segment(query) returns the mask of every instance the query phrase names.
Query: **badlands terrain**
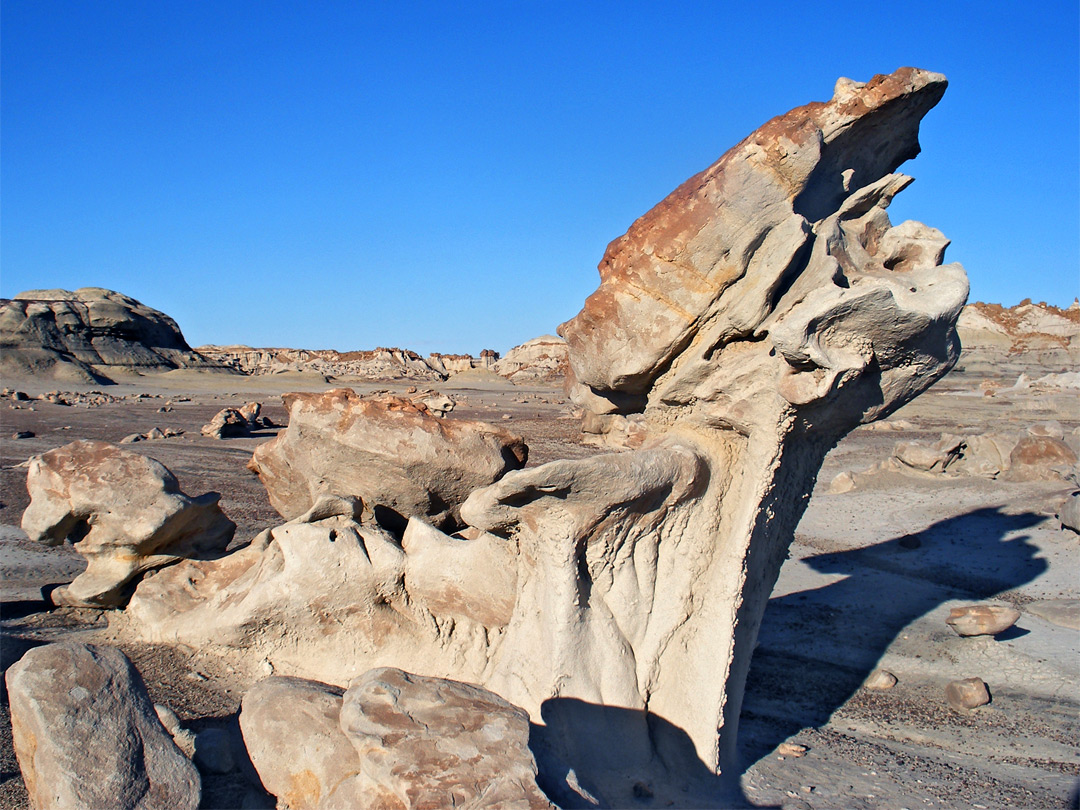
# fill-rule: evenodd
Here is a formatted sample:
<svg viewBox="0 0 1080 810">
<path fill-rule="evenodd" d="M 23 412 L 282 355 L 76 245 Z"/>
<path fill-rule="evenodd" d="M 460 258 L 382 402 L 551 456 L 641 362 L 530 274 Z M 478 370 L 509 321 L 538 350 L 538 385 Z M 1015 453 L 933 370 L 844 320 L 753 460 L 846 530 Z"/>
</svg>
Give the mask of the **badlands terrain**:
<svg viewBox="0 0 1080 810">
<path fill-rule="evenodd" d="M 1079 312 L 1029 306 L 1027 315 L 1044 319 L 1029 330 L 1008 329 L 1025 311 L 973 305 L 962 316 L 964 351 L 957 369 L 886 422 L 855 430 L 828 455 L 766 613 L 751 667 L 740 726 L 741 782 L 747 805 L 791 807 L 1065 807 L 1080 775 L 1080 586 L 1080 535 L 1062 528 L 1054 515 L 1074 485 L 1052 474 L 1045 481 L 897 471 L 859 474 L 890 458 L 897 441 L 935 443 L 942 434 L 1023 433 L 1040 423 L 1057 422 L 1074 451 L 1080 416 L 1077 385 L 1024 383 L 1075 369 Z M 65 385 L 57 397 L 52 381 L 20 380 L 18 388 L 33 400 L 3 400 L 0 493 L 3 588 L 3 664 L 5 669 L 33 645 L 69 638 L 120 645 L 140 670 L 155 702 L 169 705 L 189 729 L 235 728 L 240 697 L 251 684 L 224 669 L 213 657 L 162 646 L 120 642 L 110 633 L 108 611 L 50 606 L 41 591 L 71 580 L 86 564 L 69 546 L 47 548 L 30 542 L 18 527 L 27 502 L 26 458 L 80 438 L 118 442 L 128 435 L 172 428 L 181 435 L 124 446 L 164 462 L 188 493 L 220 492 L 222 510 L 237 523 L 234 548 L 280 520 L 258 479 L 244 468 L 253 450 L 278 432 L 272 427 L 250 437 L 219 440 L 200 436 L 200 427 L 222 408 L 257 400 L 272 422 L 286 422 L 281 393 L 324 390 L 331 385 L 315 372 L 294 371 L 248 377 L 209 371 L 172 371 L 107 386 Z M 600 452 L 580 431 L 580 413 L 556 384 L 514 384 L 485 369 L 429 383 L 456 403 L 447 419 L 473 418 L 506 425 L 526 439 L 531 467 L 559 458 L 582 458 Z M 1009 605 L 1022 613 L 1015 626 L 999 636 L 958 637 L 945 622 L 951 608 L 972 604 Z M 204 807 L 237 807 L 257 793 L 247 770 L 204 775 Z M 0 741 L 0 808 L 28 807 L 12 746 L 5 702 Z M 968 676 L 984 679 L 992 697 L 990 704 L 962 714 L 945 703 L 945 684 Z M 406 396 L 412 379 L 333 380 L 363 393 L 386 389 Z M 889 690 L 867 690 L 861 684 L 877 667 L 895 674 L 898 683 Z M 855 490 L 831 494 L 830 483 L 844 472 L 854 472 Z M 806 746 L 785 754 L 783 745 Z"/>
<path fill-rule="evenodd" d="M 919 153 L 918 124 L 946 92 L 945 76 L 907 67 L 862 83 L 840 78 L 831 97 L 774 118 L 683 184 L 610 244 L 599 266 L 601 286 L 558 331 L 499 356 L 420 356 L 403 348 L 348 352 L 230 346 L 192 350 L 169 317 L 111 290 L 35 290 L 0 303 L 3 439 L 0 455 L 4 691 L 0 802 L 14 806 L 235 807 L 785 807 L 1063 807 L 1077 804 L 1080 627 L 1078 508 L 1080 307 L 967 305 L 967 272 L 944 258 L 948 238 L 918 221 L 892 224 L 885 209 L 912 180 L 895 169 Z"/>
</svg>

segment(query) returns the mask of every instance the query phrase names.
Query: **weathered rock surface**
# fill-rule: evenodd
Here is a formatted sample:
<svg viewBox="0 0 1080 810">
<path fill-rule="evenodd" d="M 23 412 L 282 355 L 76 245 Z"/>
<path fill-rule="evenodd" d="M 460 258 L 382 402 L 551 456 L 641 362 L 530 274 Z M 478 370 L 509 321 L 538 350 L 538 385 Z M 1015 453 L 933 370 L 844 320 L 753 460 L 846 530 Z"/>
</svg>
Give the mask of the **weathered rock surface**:
<svg viewBox="0 0 1080 810">
<path fill-rule="evenodd" d="M 32 805 L 41 809 L 115 808 L 119 810 L 178 810 L 198 807 L 201 796 L 200 778 L 195 768 L 175 745 L 158 718 L 139 673 L 118 649 L 70 643 L 35 647 L 7 671 L 6 678 L 14 747 Z"/>
<path fill-rule="evenodd" d="M 529 715 L 491 692 L 469 684 L 415 675 L 393 668 L 381 668 L 354 679 L 346 691 L 313 681 L 275 677 L 261 682 L 244 697 L 240 720 L 248 751 L 265 788 L 293 810 L 369 809 L 393 807 L 405 810 L 440 807 L 540 809 L 553 807 L 536 785 L 536 764 L 528 747 Z"/>
<path fill-rule="evenodd" d="M 184 367 L 208 368 L 216 365 L 189 348 L 175 322 L 166 315 L 120 293 L 98 288 L 83 288 L 73 292 L 65 290 L 34 290 L 0 301 L 0 374 L 6 379 L 26 378 L 63 380 L 74 382 L 110 382 L 111 373 L 161 372 Z"/>
<path fill-rule="evenodd" d="M 30 460 L 27 481 L 31 502 L 23 514 L 22 527 L 31 539 L 54 546 L 70 540 L 77 551 L 88 559 L 87 569 L 70 584 L 53 592 L 52 599 L 57 604 L 97 607 L 116 607 L 125 603 L 130 582 L 145 571 L 162 567 L 188 557 L 217 556 L 224 552 L 236 527 L 218 507 L 219 494 L 211 492 L 193 499 L 182 492 L 175 477 L 159 462 L 100 441 L 77 441 Z"/>
<path fill-rule="evenodd" d="M 269 494 L 272 506 L 288 520 L 310 509 L 322 494 L 362 498 L 366 510 L 396 530 L 403 530 L 409 516 L 419 516 L 441 526 L 454 524 L 458 507 L 473 489 L 490 483 L 508 471 L 524 465 L 528 449 L 519 437 L 481 422 L 439 419 L 408 400 L 395 397 L 362 398 L 349 389 L 337 389 L 319 394 L 294 393 L 283 396 L 290 415 L 288 429 L 256 450 L 249 468 L 258 473 Z"/>
<path fill-rule="evenodd" d="M 271 677 L 258 683 L 244 695 L 240 715 L 240 723 L 246 749 L 265 789 L 292 810 L 314 810 L 330 805 L 337 786 L 359 772 L 359 757 L 339 726 L 343 689 L 317 682 L 295 678 Z"/>
<path fill-rule="evenodd" d="M 985 682 L 981 678 L 974 677 L 950 682 L 946 687 L 946 700 L 953 709 L 963 712 L 988 704 L 991 698 Z"/>
<path fill-rule="evenodd" d="M 498 374 L 518 383 L 541 382 L 549 382 L 564 379 L 568 363 L 568 352 L 566 342 L 559 336 L 545 335 L 526 342 L 513 348 L 501 359 L 494 364 L 493 370 Z"/>
<path fill-rule="evenodd" d="M 894 674 L 886 670 L 876 668 L 864 682 L 864 687 L 871 690 L 882 691 L 891 689 L 897 684 L 898 680 Z"/>
<path fill-rule="evenodd" d="M 1056 599 L 1033 602 L 1025 606 L 1025 612 L 1043 619 L 1053 624 L 1074 630 L 1080 631 L 1080 599 Z"/>
<path fill-rule="evenodd" d="M 372 670 L 353 681 L 344 695 L 339 725 L 359 755 L 360 773 L 355 779 L 354 795 L 365 798 L 357 807 L 370 808 L 400 806 L 410 810 L 440 806 L 534 810 L 553 807 L 536 785 L 536 765 L 529 747 L 529 715 L 491 692 L 470 684 L 409 674 L 393 667 Z"/>
<path fill-rule="evenodd" d="M 841 79 L 832 101 L 804 106 L 766 124 L 654 208 L 610 246 L 601 267 L 601 286 L 578 317 L 560 327 L 568 343 L 573 398 L 595 417 L 619 415 L 641 430 L 638 449 L 510 471 L 505 437 L 483 451 L 504 461 L 481 488 L 460 479 L 475 468 L 477 452 L 446 458 L 425 454 L 435 427 L 463 423 L 432 418 L 397 400 L 363 400 L 348 391 L 289 396 L 290 428 L 252 460 L 282 515 L 299 518 L 221 562 L 184 563 L 141 583 L 128 612 L 145 638 L 223 645 L 272 662 L 275 671 L 343 683 L 353 673 L 378 665 L 479 684 L 530 713 L 541 775 L 555 796 L 629 807 L 644 773 L 658 802 L 707 773 L 736 774 L 736 727 L 747 669 L 766 603 L 825 454 L 848 430 L 892 413 L 946 373 L 959 357 L 955 323 L 968 291 L 962 267 L 941 264 L 947 239 L 917 222 L 892 226 L 884 209 L 911 179 L 891 172 L 918 152 L 918 122 L 945 91 L 943 76 L 906 68 L 863 85 Z M 370 520 L 380 505 L 402 518 L 456 526 L 455 505 L 471 490 L 459 511 L 466 528 L 452 536 L 414 522 L 401 543 Z M 374 483 L 355 477 L 358 459 L 379 473 Z M 473 594 L 478 570 L 495 583 L 491 590 Z"/>
<path fill-rule="evenodd" d="M 1005 348 L 1013 353 L 1055 347 L 1080 349 L 1080 306 L 1074 305 L 1066 309 L 1027 300 L 1014 307 L 977 302 L 964 307 L 958 320 L 957 329 L 964 346 L 973 348 L 985 346 Z"/>
<path fill-rule="evenodd" d="M 444 380 L 452 374 L 474 368 L 490 368 L 498 358 L 498 354 L 490 350 L 482 351 L 481 356 L 433 354 L 426 358 L 408 349 L 382 347 L 371 350 L 340 352 L 332 350 L 314 350 L 283 348 L 254 348 L 246 346 L 219 346 L 207 345 L 198 347 L 199 353 L 215 362 L 249 375 L 264 375 L 288 372 L 309 371 L 332 377 L 348 377 L 372 380 L 410 380 L 434 382 Z"/>
<path fill-rule="evenodd" d="M 1063 480 L 1070 468 L 1077 463 L 1077 455 L 1064 441 L 1046 436 L 1027 436 L 1020 439 L 1011 451 L 1009 475 L 1010 479 L 1021 481 L 1050 480 Z"/>
<path fill-rule="evenodd" d="M 1012 627 L 1020 617 L 1020 612 L 1010 607 L 991 605 L 976 605 L 963 607 L 952 608 L 946 622 L 959 636 L 997 635 Z"/>
</svg>

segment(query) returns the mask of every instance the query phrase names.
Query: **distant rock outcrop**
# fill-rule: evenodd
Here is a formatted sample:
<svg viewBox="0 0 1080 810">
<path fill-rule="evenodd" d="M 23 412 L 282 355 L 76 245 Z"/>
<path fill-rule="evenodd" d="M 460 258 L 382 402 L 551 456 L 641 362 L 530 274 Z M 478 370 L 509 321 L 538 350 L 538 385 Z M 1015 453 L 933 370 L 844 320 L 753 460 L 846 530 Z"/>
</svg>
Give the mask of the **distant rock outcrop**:
<svg viewBox="0 0 1080 810">
<path fill-rule="evenodd" d="M 1080 301 L 1065 309 L 1043 303 L 1035 304 L 1027 299 L 1014 307 L 976 302 L 965 306 L 958 321 L 957 329 L 964 347 L 989 346 L 1005 348 L 1014 353 L 1032 349 L 1057 348 L 1074 348 L 1080 350 Z"/>
<path fill-rule="evenodd" d="M 445 370 L 435 367 L 415 352 L 405 349 L 380 347 L 373 350 L 342 352 L 331 350 L 314 350 L 283 348 L 253 348 L 246 346 L 218 346 L 209 345 L 199 347 L 198 351 L 205 356 L 248 375 L 262 375 L 301 371 L 311 371 L 334 377 L 352 377 L 376 380 L 405 379 L 427 381 L 441 381 L 448 375 Z"/>
<path fill-rule="evenodd" d="M 557 382 L 564 378 L 567 365 L 566 342 L 557 336 L 545 335 L 515 347 L 501 360 L 498 351 L 484 349 L 479 355 L 430 353 L 426 358 L 408 349 L 390 348 L 346 352 L 284 348 L 253 348 L 246 346 L 199 346 L 198 351 L 215 362 L 249 375 L 262 375 L 311 370 L 331 377 L 382 380 L 444 381 L 453 375 L 477 369 L 488 370 L 518 383 Z"/>
<path fill-rule="evenodd" d="M 113 373 L 161 372 L 186 367 L 207 367 L 213 365 L 189 347 L 176 323 L 170 317 L 123 294 L 99 288 L 82 288 L 73 292 L 59 289 L 26 291 L 10 299 L 0 299 L 0 373 L 5 379 L 34 378 L 81 382 L 109 383 Z"/>
<path fill-rule="evenodd" d="M 514 382 L 552 382 L 564 379 L 568 365 L 568 352 L 565 340 L 554 335 L 544 335 L 515 347 L 502 359 L 495 363 L 493 369 L 496 373 L 509 379 Z"/>
</svg>

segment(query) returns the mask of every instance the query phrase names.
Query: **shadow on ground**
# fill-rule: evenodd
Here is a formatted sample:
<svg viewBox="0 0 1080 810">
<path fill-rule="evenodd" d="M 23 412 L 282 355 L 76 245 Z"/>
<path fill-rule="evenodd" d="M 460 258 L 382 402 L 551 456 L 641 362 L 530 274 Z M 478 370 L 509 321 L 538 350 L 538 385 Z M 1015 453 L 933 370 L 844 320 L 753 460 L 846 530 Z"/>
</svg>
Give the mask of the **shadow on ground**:
<svg viewBox="0 0 1080 810">
<path fill-rule="evenodd" d="M 936 523 L 916 535 L 907 534 L 869 547 L 812 556 L 802 561 L 819 573 L 848 575 L 830 585 L 770 599 L 749 671 L 740 726 L 741 757 L 744 771 L 801 728 L 824 726 L 834 712 L 854 695 L 905 626 L 951 600 L 983 600 L 1031 582 L 1048 568 L 1027 534 L 1009 537 L 1044 520 L 1036 513 L 1006 514 L 997 508 L 983 508 Z"/>
</svg>

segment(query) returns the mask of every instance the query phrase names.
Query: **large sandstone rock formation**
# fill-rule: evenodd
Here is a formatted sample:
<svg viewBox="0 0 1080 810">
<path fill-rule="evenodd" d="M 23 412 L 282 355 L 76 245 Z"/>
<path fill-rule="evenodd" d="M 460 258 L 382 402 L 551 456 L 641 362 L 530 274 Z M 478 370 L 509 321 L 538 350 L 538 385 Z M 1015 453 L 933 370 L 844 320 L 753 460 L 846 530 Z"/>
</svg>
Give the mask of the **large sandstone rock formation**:
<svg viewBox="0 0 1080 810">
<path fill-rule="evenodd" d="M 257 449 L 250 464 L 268 490 L 272 506 L 288 520 L 311 510 L 321 495 L 356 496 L 384 523 L 402 531 L 409 516 L 421 516 L 439 525 L 453 525 L 458 508 L 473 489 L 492 482 L 507 471 L 524 465 L 528 452 L 521 438 L 481 422 L 437 419 L 425 406 L 394 396 L 362 398 L 350 389 L 338 389 L 316 394 L 292 393 L 282 397 L 289 414 L 289 428 Z"/>
<path fill-rule="evenodd" d="M 221 556 L 231 539 L 236 525 L 220 511 L 217 492 L 191 498 L 182 492 L 175 477 L 159 462 L 100 441 L 78 441 L 31 458 L 26 482 L 31 501 L 22 518 L 22 527 L 30 539 L 56 546 L 68 540 L 88 561 L 87 569 L 71 583 L 54 591 L 51 597 L 55 604 L 111 608 L 126 603 L 130 582 L 142 573 L 191 557 Z"/>
<path fill-rule="evenodd" d="M 910 68 L 860 84 L 841 79 L 831 101 L 803 106 L 767 123 L 655 207 L 610 246 L 600 266 L 601 284 L 578 316 L 560 328 L 568 344 L 573 399 L 585 408 L 595 430 L 617 425 L 638 449 L 508 472 L 494 483 L 472 491 L 459 510 L 466 528 L 451 536 L 430 525 L 432 508 L 420 501 L 397 510 L 411 521 L 401 542 L 365 517 L 354 488 L 309 486 L 351 463 L 350 432 L 369 434 L 397 454 L 402 445 L 375 436 L 387 414 L 372 414 L 363 429 L 331 395 L 306 405 L 319 415 L 299 481 L 278 488 L 264 469 L 265 479 L 290 516 L 308 510 L 251 548 L 216 563 L 184 563 L 141 584 L 127 613 L 143 638 L 219 644 L 242 652 L 244 638 L 259 638 L 247 661 L 269 660 L 277 671 L 343 684 L 368 666 L 384 666 L 480 684 L 530 713 L 544 788 L 559 802 L 633 805 L 642 775 L 658 802 L 687 786 L 715 789 L 703 775 L 735 773 L 735 739 L 744 683 L 761 616 L 826 452 L 850 429 L 890 414 L 953 367 L 960 349 L 954 326 L 968 291 L 962 267 L 942 264 L 947 239 L 920 223 L 890 224 L 885 208 L 911 180 L 894 171 L 918 152 L 918 122 L 945 92 L 945 77 Z M 309 606 L 290 633 L 265 628 L 266 609 L 245 613 L 245 606 L 267 601 L 268 588 Z M 445 479 L 461 460 L 442 466 Z"/>
<path fill-rule="evenodd" d="M 36 290 L 24 292 L 9 300 L 0 300 L 0 373 L 5 379 L 34 378 L 81 382 L 111 382 L 110 374 L 167 371 L 184 367 L 210 367 L 214 365 L 189 347 L 175 322 L 166 315 L 120 293 L 98 288 L 83 288 L 73 292 L 65 290 Z"/>
<path fill-rule="evenodd" d="M 5 675 L 11 716 L 13 744 L 32 806 L 40 810 L 76 810 L 82 808 L 114 808 L 118 810 L 194 810 L 200 804 L 201 782 L 195 766 L 182 754 L 160 722 L 139 673 L 118 649 L 68 643 L 47 645 L 29 650 Z"/>
</svg>

